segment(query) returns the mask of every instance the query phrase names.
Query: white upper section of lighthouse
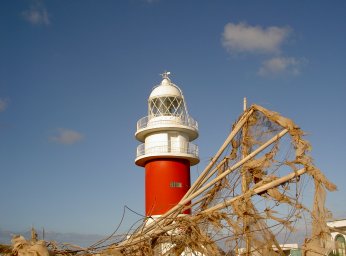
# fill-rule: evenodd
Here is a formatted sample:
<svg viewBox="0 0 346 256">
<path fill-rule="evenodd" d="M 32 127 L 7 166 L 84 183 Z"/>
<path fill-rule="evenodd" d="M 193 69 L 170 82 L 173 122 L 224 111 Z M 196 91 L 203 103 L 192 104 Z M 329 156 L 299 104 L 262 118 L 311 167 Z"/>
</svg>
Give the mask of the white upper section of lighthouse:
<svg viewBox="0 0 346 256">
<path fill-rule="evenodd" d="M 137 123 L 137 130 L 135 135 L 138 140 L 145 143 L 137 147 L 137 153 L 136 164 L 142 165 L 148 160 L 159 157 L 164 157 L 171 158 L 175 157 L 189 159 L 192 165 L 199 162 L 198 153 L 198 147 L 190 142 L 198 137 L 198 124 L 193 118 L 189 116 L 186 106 L 183 94 L 179 87 L 172 82 L 168 76 L 170 72 L 166 72 L 162 75 L 163 79 L 160 84 L 153 89 L 148 100 L 148 116 L 141 118 Z"/>
</svg>

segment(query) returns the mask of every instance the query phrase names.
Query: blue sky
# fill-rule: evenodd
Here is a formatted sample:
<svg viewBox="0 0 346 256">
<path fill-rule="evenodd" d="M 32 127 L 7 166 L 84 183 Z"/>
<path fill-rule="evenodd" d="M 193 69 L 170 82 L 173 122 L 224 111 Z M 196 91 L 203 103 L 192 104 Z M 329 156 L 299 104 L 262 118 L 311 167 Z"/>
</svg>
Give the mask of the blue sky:
<svg viewBox="0 0 346 256">
<path fill-rule="evenodd" d="M 247 97 L 249 103 L 256 103 L 291 118 L 306 132 L 313 147 L 312 155 L 316 164 L 338 187 L 338 192 L 329 194 L 327 206 L 333 211 L 335 217 L 346 217 L 345 198 L 346 193 L 345 184 L 346 68 L 346 1 L 202 1 L 139 0 L 119 1 L 8 1 L 0 2 L 0 203 L 0 229 L 25 230 L 32 226 L 53 231 L 106 234 L 112 232 L 120 220 L 125 205 L 140 213 L 144 214 L 144 170 L 134 164 L 137 142 L 134 137 L 136 121 L 147 114 L 147 99 L 153 86 L 160 82 L 159 74 L 166 70 L 172 71 L 171 79 L 183 90 L 190 114 L 199 122 L 200 136 L 196 142 L 199 146 L 201 163 L 190 170 L 194 178 L 205 166 L 229 133 L 231 125 L 241 113 L 243 97 Z M 140 217 L 127 211 L 124 229 Z"/>
</svg>

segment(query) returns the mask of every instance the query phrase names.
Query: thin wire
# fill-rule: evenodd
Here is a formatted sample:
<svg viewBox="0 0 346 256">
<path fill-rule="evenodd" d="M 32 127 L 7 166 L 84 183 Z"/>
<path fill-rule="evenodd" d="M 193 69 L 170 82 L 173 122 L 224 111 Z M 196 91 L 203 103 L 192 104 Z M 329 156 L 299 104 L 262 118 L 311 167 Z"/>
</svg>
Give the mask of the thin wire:
<svg viewBox="0 0 346 256">
<path fill-rule="evenodd" d="M 121 219 L 119 223 L 113 232 L 109 236 L 105 238 L 100 240 L 87 248 L 88 250 L 94 249 L 112 238 L 116 233 L 119 229 L 121 225 L 122 224 L 125 217 L 126 210 L 128 210 L 137 215 L 142 216 L 140 217 L 145 217 L 145 216 L 133 210 L 126 205 L 123 207 L 123 211 Z"/>
</svg>

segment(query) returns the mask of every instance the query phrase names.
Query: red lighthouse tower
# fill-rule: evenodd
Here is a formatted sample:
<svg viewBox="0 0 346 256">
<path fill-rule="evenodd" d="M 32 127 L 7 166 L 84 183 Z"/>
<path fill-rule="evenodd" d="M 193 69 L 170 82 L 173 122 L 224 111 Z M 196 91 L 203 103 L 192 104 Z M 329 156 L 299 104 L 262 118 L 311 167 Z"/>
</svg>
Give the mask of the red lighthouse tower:
<svg viewBox="0 0 346 256">
<path fill-rule="evenodd" d="M 176 205 L 190 188 L 190 166 L 197 164 L 199 162 L 198 151 L 198 147 L 190 142 L 198 138 L 198 125 L 196 121 L 189 116 L 182 92 L 178 86 L 172 83 L 168 76 L 170 72 L 166 72 L 162 75 L 163 79 L 160 84 L 153 89 L 148 100 L 148 116 L 141 118 L 137 123 L 136 139 L 144 143 L 137 147 L 137 156 L 135 160 L 136 164 L 145 168 L 145 188 L 146 216 L 158 216 L 163 214 Z M 189 214 L 190 210 L 183 212 Z"/>
</svg>

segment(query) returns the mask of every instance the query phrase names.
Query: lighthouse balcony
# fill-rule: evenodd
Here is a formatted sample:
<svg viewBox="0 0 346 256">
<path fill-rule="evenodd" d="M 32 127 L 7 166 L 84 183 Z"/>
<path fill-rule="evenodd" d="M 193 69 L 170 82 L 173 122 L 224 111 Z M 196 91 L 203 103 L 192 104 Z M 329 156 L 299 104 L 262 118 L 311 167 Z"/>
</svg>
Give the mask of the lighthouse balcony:
<svg viewBox="0 0 346 256">
<path fill-rule="evenodd" d="M 144 142 L 146 136 L 151 133 L 161 131 L 169 131 L 167 130 L 181 131 L 187 134 L 191 141 L 198 137 L 198 123 L 191 117 L 185 117 L 170 115 L 165 116 L 155 116 L 157 117 L 148 116 L 141 118 L 137 123 L 137 130 L 135 135 L 138 140 Z"/>
<path fill-rule="evenodd" d="M 144 166 L 146 162 L 153 159 L 157 159 L 158 157 L 167 158 L 177 158 L 188 159 L 191 165 L 195 165 L 199 163 L 198 150 L 198 146 L 189 142 L 184 145 L 171 145 L 166 142 L 159 143 L 155 142 L 153 143 L 143 143 L 137 147 L 137 155 L 135 163 L 140 166 Z"/>
</svg>

